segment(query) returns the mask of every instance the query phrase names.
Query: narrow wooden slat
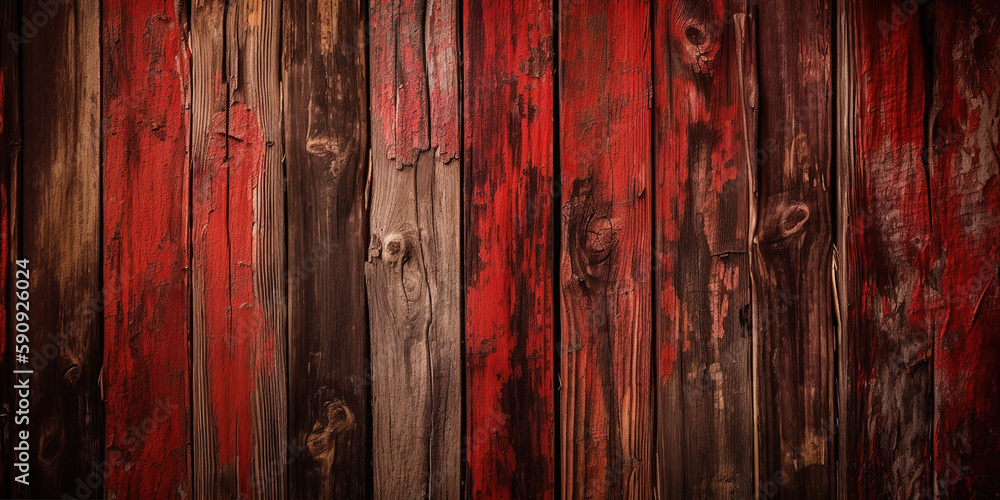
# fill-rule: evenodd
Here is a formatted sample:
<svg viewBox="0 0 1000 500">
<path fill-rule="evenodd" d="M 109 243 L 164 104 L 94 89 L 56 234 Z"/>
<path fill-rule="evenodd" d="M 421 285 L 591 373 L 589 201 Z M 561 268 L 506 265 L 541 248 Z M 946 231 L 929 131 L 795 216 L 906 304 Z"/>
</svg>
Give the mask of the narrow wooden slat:
<svg viewBox="0 0 1000 500">
<path fill-rule="evenodd" d="M 23 76 L 24 173 L 20 206 L 22 224 L 33 229 L 21 233 L 21 256 L 30 260 L 30 342 L 32 351 L 31 412 L 28 428 L 31 434 L 31 485 L 19 491 L 25 496 L 52 498 L 65 494 L 101 497 L 101 486 L 86 486 L 88 476 L 101 477 L 95 465 L 102 461 L 104 435 L 99 380 L 102 364 L 100 311 L 91 308 L 101 294 L 100 81 L 100 21 L 98 0 L 86 0 L 65 5 L 23 1 L 21 14 L 28 19 L 49 19 L 29 42 L 20 46 Z"/>
<path fill-rule="evenodd" d="M 167 0 L 140 1 L 104 0 L 101 5 L 102 24 L 103 195 L 105 322 L 103 385 L 105 402 L 105 458 L 107 465 L 105 492 L 107 498 L 175 498 L 191 496 L 190 422 L 189 281 L 189 168 L 187 151 L 190 115 L 188 109 L 189 63 L 185 44 L 186 22 L 175 1 Z"/>
<path fill-rule="evenodd" d="M 1000 97 L 1000 12 L 994 2 L 979 0 L 936 2 L 933 7 L 934 31 L 933 101 L 929 134 L 933 153 L 929 182 L 933 226 L 939 250 L 932 263 L 931 271 L 941 294 L 934 319 L 934 371 L 937 403 L 934 432 L 935 493 L 943 498 L 989 498 L 1000 492 L 1000 438 L 996 426 L 1000 419 L 1000 396 L 997 383 L 1000 378 L 1000 276 L 1000 247 L 996 244 L 1000 236 Z"/>
<path fill-rule="evenodd" d="M 831 49 L 832 11 L 828 0 L 760 0 L 758 7 L 760 114 L 758 169 L 759 204 L 752 258 L 756 378 L 758 471 L 761 494 L 793 498 L 827 498 L 833 496 L 834 469 L 833 314 L 831 192 Z"/>
<path fill-rule="evenodd" d="M 751 176 L 756 127 L 753 29 L 742 1 L 719 0 L 708 2 L 673 0 L 656 2 L 655 9 L 654 75 L 656 188 L 657 306 L 657 487 L 660 498 L 744 498 L 753 496 L 751 329 L 751 291 L 749 251 L 753 206 Z"/>
<path fill-rule="evenodd" d="M 369 469 L 368 378 L 365 360 L 368 344 L 366 314 L 364 265 L 366 258 L 367 227 L 365 211 L 368 155 L 368 115 L 364 10 L 358 0 L 286 2 L 282 18 L 283 31 L 282 80 L 288 200 L 289 332 L 289 436 L 296 458 L 289 463 L 290 496 L 294 498 L 361 498 L 366 496 Z"/>
<path fill-rule="evenodd" d="M 561 0 L 560 7 L 560 150 L 562 188 L 561 317 L 561 484 L 564 498 L 650 498 L 652 483 L 652 401 L 650 363 L 652 335 L 650 266 L 651 262 L 651 87 L 650 6 L 647 0 L 598 1 Z"/>
<path fill-rule="evenodd" d="M 282 162 L 279 69 L 280 4 L 275 1 L 233 1 L 226 7 L 220 2 L 195 4 L 192 14 L 192 46 L 194 89 L 193 157 L 194 263 L 194 456 L 200 460 L 195 479 L 195 496 L 219 498 L 226 497 L 285 498 L 286 425 L 285 328 L 286 315 L 284 201 L 284 174 Z M 222 61 L 230 66 L 223 72 Z"/>
<path fill-rule="evenodd" d="M 925 74 L 926 66 L 920 15 L 899 19 L 905 1 L 877 2 L 850 0 L 838 3 L 838 180 L 840 328 L 839 360 L 840 424 L 840 463 L 839 497 L 932 498 L 931 436 L 934 406 L 931 356 L 933 352 L 927 301 L 930 286 L 931 220 L 923 158 L 927 104 Z"/>
<path fill-rule="evenodd" d="M 374 494 L 375 498 L 460 498 L 461 445 L 461 331 L 460 290 L 461 161 L 457 161 L 458 114 L 457 5 L 453 0 L 424 1 L 370 3 L 372 124 L 371 237 L 366 268 L 371 327 Z"/>
<path fill-rule="evenodd" d="M 13 449 L 15 445 L 14 422 L 15 393 L 11 371 L 15 365 L 12 319 L 6 312 L 15 299 L 13 289 L 10 285 L 10 272 L 14 269 L 17 244 L 16 232 L 17 226 L 17 174 L 21 151 L 20 92 L 18 55 L 20 44 L 5 43 L 0 46 L 0 303 L 0 383 L 4 388 L 0 393 L 0 449 L 5 450 L 0 461 L 0 496 L 13 497 L 14 475 Z M 8 1 L 0 5 L 0 31 L 17 34 L 17 3 Z"/>
<path fill-rule="evenodd" d="M 553 60 L 552 5 L 548 0 L 526 2 L 467 0 L 463 8 L 465 179 L 465 217 L 464 274 L 466 282 L 466 356 L 467 494 L 477 498 L 553 498 L 556 479 L 553 368 L 553 194 L 557 188 L 553 183 Z"/>
</svg>

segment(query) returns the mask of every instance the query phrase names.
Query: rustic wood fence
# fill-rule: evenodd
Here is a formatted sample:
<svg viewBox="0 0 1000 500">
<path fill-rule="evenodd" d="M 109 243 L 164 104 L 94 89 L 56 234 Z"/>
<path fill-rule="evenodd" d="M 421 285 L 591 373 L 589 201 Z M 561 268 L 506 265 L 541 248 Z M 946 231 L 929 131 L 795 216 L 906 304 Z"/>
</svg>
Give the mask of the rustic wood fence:
<svg viewBox="0 0 1000 500">
<path fill-rule="evenodd" d="M 1000 492 L 1000 7 L 990 0 L 293 0 L 10 0 L 0 6 L 0 130 L 3 311 L 0 433 L 2 497 L 141 498 L 995 498 Z"/>
</svg>

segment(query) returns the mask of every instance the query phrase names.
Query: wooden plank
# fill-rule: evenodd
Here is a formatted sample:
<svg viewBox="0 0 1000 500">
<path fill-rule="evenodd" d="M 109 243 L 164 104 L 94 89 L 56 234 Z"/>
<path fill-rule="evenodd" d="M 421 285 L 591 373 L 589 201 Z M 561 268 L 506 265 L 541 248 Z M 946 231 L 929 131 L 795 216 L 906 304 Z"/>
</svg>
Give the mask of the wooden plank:
<svg viewBox="0 0 1000 500">
<path fill-rule="evenodd" d="M 371 319 L 371 341 L 374 492 L 375 498 L 460 498 L 461 489 L 461 276 L 460 262 L 461 188 L 458 134 L 457 4 L 451 0 L 434 0 L 427 2 L 374 2 L 370 4 L 372 125 L 371 236 L 366 271 Z"/>
<path fill-rule="evenodd" d="M 196 497 L 285 498 L 286 391 L 285 354 L 286 289 L 285 285 L 284 172 L 282 162 L 279 69 L 280 4 L 275 1 L 199 2 L 192 6 L 193 110 L 193 249 L 194 455 L 199 466 L 194 479 Z"/>
<path fill-rule="evenodd" d="M 863 496 L 904 498 L 933 497 L 931 440 L 934 405 L 932 364 L 933 342 L 927 298 L 930 292 L 931 222 L 924 165 L 927 60 L 923 45 L 925 38 L 919 15 L 898 18 L 906 1 L 878 2 L 851 0 L 838 3 L 838 170 L 839 254 L 838 261 L 839 316 L 840 458 L 838 492 L 841 499 Z"/>
<path fill-rule="evenodd" d="M 463 7 L 465 186 L 466 371 L 467 494 L 480 498 L 553 498 L 556 475 L 554 456 L 553 279 L 554 275 L 553 186 L 553 40 L 552 3 L 546 0 L 528 2 L 467 0 Z"/>
<path fill-rule="evenodd" d="M 939 253 L 934 256 L 931 271 L 941 292 L 934 320 L 935 335 L 934 368 L 937 406 L 934 429 L 935 494 L 943 498 L 982 498 L 995 496 L 1000 489 L 1000 439 L 995 428 L 1000 419 L 1000 395 L 996 386 L 1000 375 L 1000 288 L 998 274 L 1000 267 L 1000 183 L 998 155 L 1000 151 L 1000 50 L 1000 15 L 993 1 L 973 0 L 958 2 L 936 2 L 933 7 L 934 33 L 933 102 L 928 134 L 933 153 L 929 182 L 933 225 Z"/>
<path fill-rule="evenodd" d="M 834 339 L 832 283 L 831 162 L 831 47 L 832 11 L 828 0 L 762 0 L 758 6 L 760 114 L 759 146 L 759 205 L 752 257 L 756 378 L 758 473 L 760 494 L 793 498 L 826 498 L 833 495 L 834 471 L 833 351 Z"/>
<path fill-rule="evenodd" d="M 559 5 L 560 101 L 560 157 L 563 203 L 560 265 L 561 331 L 561 387 L 560 391 L 561 459 L 560 474 L 563 498 L 651 498 L 652 481 L 652 403 L 650 357 L 652 351 L 651 224 L 651 84 L 650 7 L 647 0 L 629 0 L 612 2 L 564 0 Z"/>
<path fill-rule="evenodd" d="M 12 318 L 7 315 L 8 306 L 15 303 L 16 296 L 10 279 L 17 255 L 17 188 L 21 152 L 20 87 L 19 49 L 22 44 L 6 43 L 0 45 L 0 303 L 0 383 L 5 388 L 0 395 L 0 449 L 5 450 L 0 461 L 0 496 L 12 498 L 14 482 L 14 451 L 16 435 L 14 431 L 15 404 L 12 374 L 15 364 L 14 331 Z M 0 31 L 17 35 L 17 2 L 4 2 L 0 7 Z"/>
<path fill-rule="evenodd" d="M 106 481 L 105 493 L 108 498 L 178 498 L 191 496 L 190 421 L 189 280 L 189 170 L 187 148 L 189 137 L 189 65 L 185 43 L 186 21 L 173 0 L 142 1 L 104 0 L 102 6 L 103 168 L 105 327 L 103 383 L 106 415 L 105 438 Z"/>
<path fill-rule="evenodd" d="M 361 2 L 349 0 L 286 2 L 283 14 L 283 97 L 288 198 L 289 324 L 289 436 L 297 455 L 289 466 L 290 497 L 299 498 L 361 498 L 367 495 L 369 462 L 367 337 L 364 265 L 366 258 L 367 227 L 366 200 L 368 134 L 365 17 Z"/>
<path fill-rule="evenodd" d="M 751 334 L 750 233 L 753 220 L 752 159 L 756 131 L 753 29 L 742 1 L 717 0 L 708 3 L 685 0 L 672 0 L 655 4 L 654 39 L 656 206 L 657 360 L 657 490 L 660 498 L 753 497 Z"/>
<path fill-rule="evenodd" d="M 24 171 L 20 205 L 22 225 L 32 229 L 21 233 L 21 256 L 30 260 L 30 336 L 32 359 L 30 432 L 31 458 L 30 485 L 18 492 L 28 497 L 56 498 L 64 494 L 101 497 L 101 485 L 87 485 L 88 476 L 99 477 L 94 465 L 102 461 L 104 433 L 99 378 L 102 364 L 100 316 L 90 305 L 101 293 L 100 51 L 99 3 L 95 0 L 85 0 L 68 4 L 23 1 L 22 16 L 33 20 L 46 19 L 29 42 L 21 45 L 23 80 Z"/>
</svg>

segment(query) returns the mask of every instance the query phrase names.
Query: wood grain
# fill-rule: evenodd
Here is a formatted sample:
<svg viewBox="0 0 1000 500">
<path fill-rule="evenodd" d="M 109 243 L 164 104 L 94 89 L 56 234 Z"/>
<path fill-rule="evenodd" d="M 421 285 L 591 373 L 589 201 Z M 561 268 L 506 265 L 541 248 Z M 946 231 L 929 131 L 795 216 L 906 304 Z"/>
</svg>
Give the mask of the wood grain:
<svg viewBox="0 0 1000 500">
<path fill-rule="evenodd" d="M 931 439 L 934 410 L 933 345 L 928 299 L 931 289 L 932 224 L 924 159 L 927 100 L 925 76 L 929 66 L 923 45 L 926 36 L 918 14 L 899 22 L 895 14 L 904 8 L 903 1 L 879 3 L 852 0 L 838 3 L 838 169 L 839 253 L 838 268 L 839 310 L 840 476 L 838 488 L 840 499 L 867 496 L 903 498 L 929 498 L 933 496 Z"/>
<path fill-rule="evenodd" d="M 367 495 L 370 460 L 367 351 L 368 347 L 364 270 L 367 243 L 366 186 L 368 179 L 368 132 L 365 11 L 357 0 L 307 1 L 283 4 L 282 76 L 288 207 L 289 314 L 289 436 L 295 455 L 288 465 L 291 498 L 360 498 Z"/>
<path fill-rule="evenodd" d="M 832 159 L 831 6 L 826 0 L 768 0 L 759 2 L 758 65 L 760 96 L 760 119 L 758 159 L 759 205 L 752 256 L 755 343 L 758 467 L 759 491 L 763 496 L 827 498 L 834 494 L 834 338 L 832 280 L 831 163 Z"/>
<path fill-rule="evenodd" d="M 561 386 L 560 395 L 561 455 L 560 474 L 563 498 L 650 498 L 652 483 L 652 402 L 650 356 L 652 351 L 651 224 L 651 87 L 650 6 L 646 0 L 605 1 L 564 0 L 560 1 L 560 158 L 563 201 L 560 262 L 561 334 Z"/>
<path fill-rule="evenodd" d="M 661 498 L 741 498 L 753 496 L 751 329 L 751 290 L 749 250 L 754 213 L 752 181 L 756 127 L 756 97 L 753 28 L 742 1 L 697 2 L 682 0 L 656 3 L 654 40 L 656 203 L 657 374 L 657 492 Z"/>
<path fill-rule="evenodd" d="M 934 368 L 936 409 L 934 427 L 934 493 L 941 498 L 988 498 L 1000 492 L 1000 439 L 996 426 L 1000 419 L 1000 400 L 997 383 L 1000 378 L 1000 284 L 1000 247 L 996 246 L 1000 233 L 1000 96 L 1000 13 L 992 1 L 971 0 L 960 2 L 936 2 L 933 7 L 934 30 L 932 102 L 928 134 L 933 153 L 928 182 L 932 221 L 938 252 L 931 263 L 931 272 L 939 291 L 934 318 Z"/>
<path fill-rule="evenodd" d="M 20 72 L 18 50 L 16 44 L 4 43 L 0 45 L 0 301 L 4 307 L 0 307 L 0 383 L 5 388 L 0 393 L 0 450 L 4 450 L 0 465 L 0 496 L 13 497 L 14 471 L 13 449 L 15 445 L 14 423 L 15 399 L 11 371 L 15 365 L 13 337 L 8 334 L 13 332 L 13 317 L 9 317 L 7 312 L 15 297 L 10 278 L 17 258 L 17 216 L 19 199 L 17 195 L 18 173 L 21 155 L 21 145 Z M 4 33 L 17 33 L 17 2 L 4 2 L 0 7 L 0 29 Z"/>
<path fill-rule="evenodd" d="M 30 41 L 18 47 L 22 56 L 24 132 L 21 223 L 33 229 L 21 233 L 21 256 L 31 260 L 30 335 L 33 368 L 30 425 L 32 456 L 30 486 L 18 492 L 28 497 L 54 498 L 66 494 L 100 498 L 101 486 L 78 488 L 76 478 L 87 480 L 103 457 L 103 407 L 99 384 L 102 362 L 100 312 L 91 306 L 101 293 L 102 266 L 101 261 L 100 52 L 93 49 L 100 44 L 99 2 L 87 0 L 56 7 L 28 1 L 22 2 L 22 15 L 30 19 L 50 18 Z"/>
<path fill-rule="evenodd" d="M 424 2 L 373 2 L 370 6 L 372 123 L 370 241 L 366 270 L 370 317 L 372 383 L 374 498 L 460 498 L 461 489 L 461 294 L 460 241 L 461 217 L 461 163 L 458 159 L 458 113 L 457 4 L 451 0 L 435 0 Z"/>
<path fill-rule="evenodd" d="M 553 196 L 558 187 L 553 184 L 553 148 L 554 120 L 552 3 L 547 0 L 523 1 L 504 0 L 496 1 L 467 0 L 463 7 L 465 179 L 465 238 L 464 242 L 467 454 L 466 494 L 479 498 L 553 498 L 556 478 L 553 346 L 554 258 Z"/>
<path fill-rule="evenodd" d="M 193 143 L 193 245 L 194 453 L 197 464 L 194 495 L 218 499 L 224 497 L 283 498 L 287 495 L 285 476 L 286 419 L 285 328 L 286 317 L 284 177 L 281 140 L 279 41 L 281 5 L 275 1 L 247 1 L 195 3 L 192 14 L 192 54 L 194 71 Z"/>
<path fill-rule="evenodd" d="M 191 496 L 190 356 L 189 221 L 189 64 L 185 37 L 187 29 L 185 15 L 172 0 L 143 1 L 105 0 L 101 3 L 103 56 L 102 72 L 103 160 L 103 241 L 105 301 L 103 382 L 106 420 L 105 430 L 106 498 L 185 498 Z"/>
</svg>

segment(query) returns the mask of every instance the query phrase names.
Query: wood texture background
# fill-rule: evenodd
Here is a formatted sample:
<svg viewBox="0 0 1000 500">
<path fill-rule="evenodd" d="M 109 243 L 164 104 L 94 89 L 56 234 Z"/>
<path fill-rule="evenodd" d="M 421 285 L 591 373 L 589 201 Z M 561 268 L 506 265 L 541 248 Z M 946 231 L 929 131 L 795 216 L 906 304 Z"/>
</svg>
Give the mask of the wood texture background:
<svg viewBox="0 0 1000 500">
<path fill-rule="evenodd" d="M 0 6 L 0 285 L 0 454 L 0 498 L 994 498 L 1000 494 L 1000 31 L 1000 7 L 989 0 L 301 0 L 19 0 Z M 18 421 L 16 324 L 28 317 L 31 358 L 30 422 Z M 30 260 L 30 311 L 17 315 L 16 259 Z M 30 484 L 20 484 L 15 449 L 28 431 Z"/>
</svg>

